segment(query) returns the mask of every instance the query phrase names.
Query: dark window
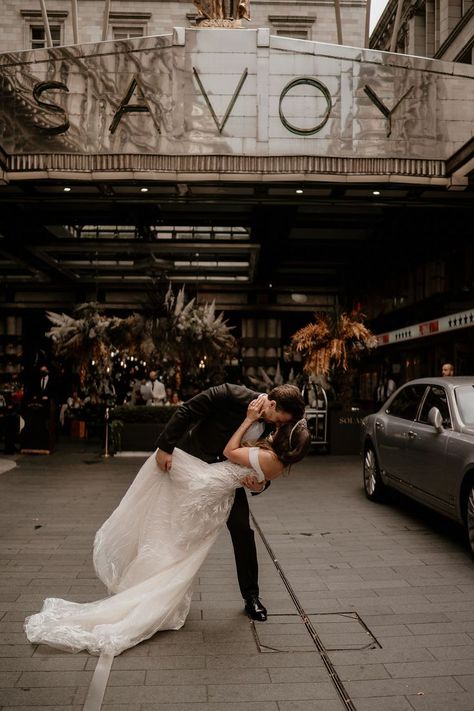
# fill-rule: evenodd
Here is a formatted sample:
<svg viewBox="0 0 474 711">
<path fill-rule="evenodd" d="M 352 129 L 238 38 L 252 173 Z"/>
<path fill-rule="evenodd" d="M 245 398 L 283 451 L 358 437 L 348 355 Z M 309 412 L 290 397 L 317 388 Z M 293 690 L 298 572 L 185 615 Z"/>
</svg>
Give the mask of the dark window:
<svg viewBox="0 0 474 711">
<path fill-rule="evenodd" d="M 438 408 L 443 418 L 443 426 L 447 428 L 451 427 L 451 421 L 446 391 L 442 386 L 430 386 L 430 388 L 422 407 L 419 420 L 423 423 L 428 423 L 428 414 L 431 408 L 434 407 Z"/>
<path fill-rule="evenodd" d="M 455 61 L 466 64 L 474 64 L 474 43 L 471 43 L 455 60 Z"/>
<path fill-rule="evenodd" d="M 144 27 L 117 27 L 112 27 L 112 35 L 114 40 L 124 40 L 133 38 L 138 37 L 144 37 Z"/>
<path fill-rule="evenodd" d="M 282 36 L 300 39 L 308 39 L 308 30 L 293 30 L 289 29 L 287 30 L 277 30 L 277 35 Z"/>
<path fill-rule="evenodd" d="M 388 413 L 394 416 L 409 420 L 414 420 L 422 397 L 426 389 L 425 385 L 418 384 L 416 385 L 408 385 L 399 392 L 391 403 L 389 408 L 387 410 Z"/>
<path fill-rule="evenodd" d="M 46 37 L 45 30 L 44 26 L 31 26 L 31 45 L 32 49 L 38 49 L 47 47 L 46 41 Z M 61 46 L 61 30 L 60 26 L 51 25 L 50 29 L 53 46 Z"/>
</svg>

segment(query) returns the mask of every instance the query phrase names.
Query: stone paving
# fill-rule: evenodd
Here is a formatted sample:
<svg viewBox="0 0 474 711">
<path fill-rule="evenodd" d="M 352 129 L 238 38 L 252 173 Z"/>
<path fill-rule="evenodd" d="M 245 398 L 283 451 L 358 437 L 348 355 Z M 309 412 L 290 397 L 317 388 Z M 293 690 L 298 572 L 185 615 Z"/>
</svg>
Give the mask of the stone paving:
<svg viewBox="0 0 474 711">
<path fill-rule="evenodd" d="M 385 506 L 367 502 L 362 490 L 359 458 L 315 455 L 293 469 L 290 476 L 276 481 L 264 495 L 251 499 L 253 513 L 308 618 L 322 642 L 356 711 L 472 711 L 474 707 L 474 567 L 460 528 L 397 495 Z M 95 531 L 120 499 L 142 461 L 135 459 L 103 459 L 88 446 L 77 444 L 75 453 L 67 445 L 49 457 L 16 456 L 17 467 L 0 475 L 0 708 L 4 711 L 81 711 L 97 660 L 84 653 L 72 655 L 27 643 L 22 630 L 23 617 L 39 609 L 45 596 L 63 596 L 74 601 L 88 601 L 104 596 L 104 587 L 95 578 L 91 563 L 91 547 Z M 161 633 L 114 660 L 102 708 L 106 711 L 340 711 L 345 709 L 326 668 L 263 542 L 258 538 L 262 598 L 271 612 L 268 622 L 255 625 L 261 652 L 243 610 L 236 582 L 229 535 L 224 531 L 199 574 L 189 619 L 182 631 Z M 360 624 L 356 612 L 370 632 Z"/>
</svg>

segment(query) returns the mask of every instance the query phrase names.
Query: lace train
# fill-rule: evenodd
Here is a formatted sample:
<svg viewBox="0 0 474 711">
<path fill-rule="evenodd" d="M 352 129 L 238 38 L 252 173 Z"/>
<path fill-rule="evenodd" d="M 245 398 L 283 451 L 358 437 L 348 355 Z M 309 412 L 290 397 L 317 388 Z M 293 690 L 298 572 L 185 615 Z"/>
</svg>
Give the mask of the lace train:
<svg viewBox="0 0 474 711">
<path fill-rule="evenodd" d="M 30 642 L 43 643 L 71 652 L 87 650 L 92 654 L 110 653 L 115 655 L 163 630 L 178 629 L 183 626 L 190 608 L 193 580 L 228 517 L 235 491 L 248 470 L 226 461 L 211 465 L 175 448 L 171 472 L 165 474 L 157 466 L 153 454 L 144 464 L 117 508 L 96 534 L 94 545 L 94 566 L 98 576 L 106 586 L 111 596 L 98 601 L 82 604 L 55 598 L 47 598 L 40 612 L 26 618 L 25 631 Z"/>
</svg>

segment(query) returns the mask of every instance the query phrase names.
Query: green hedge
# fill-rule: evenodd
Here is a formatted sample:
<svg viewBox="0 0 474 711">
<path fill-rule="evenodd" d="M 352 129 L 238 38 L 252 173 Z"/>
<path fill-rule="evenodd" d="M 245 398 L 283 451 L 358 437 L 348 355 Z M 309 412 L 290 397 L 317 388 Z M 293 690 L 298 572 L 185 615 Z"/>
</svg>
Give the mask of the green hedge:
<svg viewBox="0 0 474 711">
<path fill-rule="evenodd" d="M 110 421 L 118 420 L 122 422 L 145 423 L 145 422 L 166 424 L 177 409 L 177 406 L 139 406 L 123 405 L 114 408 L 110 413 Z"/>
</svg>

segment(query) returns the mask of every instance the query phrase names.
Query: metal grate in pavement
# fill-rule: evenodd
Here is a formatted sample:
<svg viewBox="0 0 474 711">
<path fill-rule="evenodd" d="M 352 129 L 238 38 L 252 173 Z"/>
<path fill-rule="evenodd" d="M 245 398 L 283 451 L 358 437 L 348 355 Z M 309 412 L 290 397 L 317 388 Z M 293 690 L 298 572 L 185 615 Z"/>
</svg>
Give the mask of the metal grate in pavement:
<svg viewBox="0 0 474 711">
<path fill-rule="evenodd" d="M 340 651 L 359 651 L 383 647 L 360 616 L 356 611 L 338 611 L 340 612 L 308 613 L 307 615 L 327 652 Z M 268 622 L 264 625 L 257 625 L 251 620 L 252 631 L 258 651 L 264 653 L 307 651 L 314 648 L 314 644 L 308 640 L 306 645 L 299 640 L 297 624 L 302 621 L 300 615 L 293 613 L 277 614 L 268 614 Z M 275 632 L 273 622 L 277 623 L 279 618 L 285 618 L 286 623 L 290 617 L 294 619 L 295 634 L 285 635 L 287 641 L 281 645 L 282 635 Z"/>
<path fill-rule="evenodd" d="M 312 620 L 327 651 L 342 651 L 355 650 L 359 651 L 369 649 L 383 648 L 381 644 L 364 621 L 356 611 L 339 612 L 309 613 L 308 617 Z"/>
<path fill-rule="evenodd" d="M 251 519 L 287 590 L 301 620 L 304 624 L 316 648 L 332 682 L 344 706 L 347 711 L 357 711 L 357 710 L 334 666 L 329 656 L 329 654 L 311 619 L 302 606 L 290 582 L 286 576 L 261 528 L 256 520 L 254 514 L 250 513 Z"/>
</svg>

